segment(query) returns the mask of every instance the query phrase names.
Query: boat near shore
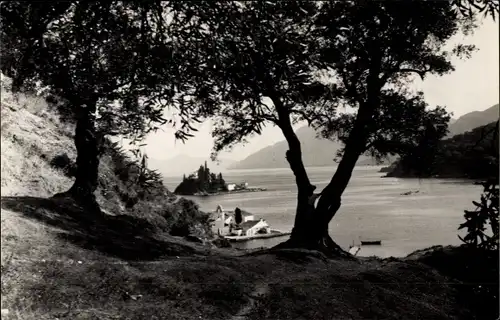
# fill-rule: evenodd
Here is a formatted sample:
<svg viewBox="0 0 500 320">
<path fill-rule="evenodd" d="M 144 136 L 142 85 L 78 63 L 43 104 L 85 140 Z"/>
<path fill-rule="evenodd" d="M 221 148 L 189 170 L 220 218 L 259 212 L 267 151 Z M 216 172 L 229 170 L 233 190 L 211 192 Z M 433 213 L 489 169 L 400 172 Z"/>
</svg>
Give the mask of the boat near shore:
<svg viewBox="0 0 500 320">
<path fill-rule="evenodd" d="M 365 245 L 365 246 L 368 245 L 381 245 L 382 240 L 365 240 L 363 241 L 364 240 L 360 241 L 362 246 Z"/>
</svg>

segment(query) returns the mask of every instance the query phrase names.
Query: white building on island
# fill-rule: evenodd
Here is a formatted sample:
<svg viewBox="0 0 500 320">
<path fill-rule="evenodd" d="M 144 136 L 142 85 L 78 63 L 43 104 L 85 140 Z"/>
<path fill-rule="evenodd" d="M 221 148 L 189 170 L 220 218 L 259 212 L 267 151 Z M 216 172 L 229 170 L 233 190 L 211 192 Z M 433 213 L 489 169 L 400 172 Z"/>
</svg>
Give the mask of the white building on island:
<svg viewBox="0 0 500 320">
<path fill-rule="evenodd" d="M 224 211 L 221 205 L 218 205 L 216 211 L 212 213 L 212 231 L 217 234 L 224 235 L 234 234 L 244 236 L 251 236 L 256 235 L 260 230 L 260 233 L 270 233 L 270 228 L 266 221 L 262 219 L 256 220 L 253 214 L 243 210 L 241 210 L 242 218 L 242 222 L 238 227 L 235 223 L 234 211 Z"/>
<path fill-rule="evenodd" d="M 258 234 L 266 234 L 270 233 L 270 228 L 268 224 L 265 220 L 261 219 L 257 221 L 250 221 L 241 223 L 240 225 L 241 231 L 242 229 L 241 235 L 248 236 L 254 236 Z"/>
<path fill-rule="evenodd" d="M 247 182 L 243 182 L 239 184 L 233 183 L 227 183 L 226 186 L 227 190 L 230 191 L 241 190 L 246 189 L 248 188 L 248 184 Z"/>
</svg>

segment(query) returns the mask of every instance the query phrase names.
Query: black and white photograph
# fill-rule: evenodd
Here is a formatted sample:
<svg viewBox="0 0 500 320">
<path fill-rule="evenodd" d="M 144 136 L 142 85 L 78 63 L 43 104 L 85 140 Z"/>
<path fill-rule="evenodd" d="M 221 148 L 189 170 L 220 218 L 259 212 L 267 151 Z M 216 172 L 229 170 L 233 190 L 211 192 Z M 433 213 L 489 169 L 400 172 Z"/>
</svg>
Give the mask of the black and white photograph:
<svg viewBox="0 0 500 320">
<path fill-rule="evenodd" d="M 1 320 L 478 320 L 500 320 L 499 194 L 500 0 L 470 0 L 174 1 L 146 0 L 110 1 L 0 1 L 1 143 Z"/>
</svg>

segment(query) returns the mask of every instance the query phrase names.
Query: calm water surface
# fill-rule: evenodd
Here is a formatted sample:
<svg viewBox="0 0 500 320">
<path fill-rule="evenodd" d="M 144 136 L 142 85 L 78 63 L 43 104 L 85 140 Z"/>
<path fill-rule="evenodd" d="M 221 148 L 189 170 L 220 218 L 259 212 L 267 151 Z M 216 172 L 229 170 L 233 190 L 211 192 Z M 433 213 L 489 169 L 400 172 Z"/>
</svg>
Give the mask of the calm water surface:
<svg viewBox="0 0 500 320">
<path fill-rule="evenodd" d="M 336 242 L 346 249 L 353 242 L 359 245 L 360 240 L 382 240 L 382 246 L 363 247 L 358 255 L 364 256 L 375 255 L 383 257 L 394 256 L 404 256 L 416 250 L 435 245 L 460 244 L 457 228 L 463 220 L 463 210 L 473 208 L 471 201 L 478 200 L 482 187 L 473 185 L 471 181 L 461 180 L 381 178 L 384 174 L 377 172 L 381 167 L 360 167 L 355 169 L 349 185 L 344 194 L 341 208 L 330 224 L 330 233 Z M 202 210 L 213 211 L 219 203 L 227 210 L 239 207 L 265 219 L 274 229 L 291 230 L 294 221 L 296 198 L 296 188 L 293 175 L 290 169 L 261 169 L 259 170 L 237 170 L 227 171 L 224 175 L 226 182 L 248 182 L 249 186 L 268 188 L 265 192 L 246 193 L 206 197 L 187 197 L 196 201 Z M 311 181 L 320 189 L 327 184 L 335 169 L 334 167 L 307 168 Z M 269 247 L 287 239 L 287 237 L 256 240 L 235 244 L 243 248 Z M 166 184 L 172 191 L 180 183 L 181 177 L 166 177 Z M 419 190 L 418 194 L 400 195 L 404 192 Z"/>
</svg>

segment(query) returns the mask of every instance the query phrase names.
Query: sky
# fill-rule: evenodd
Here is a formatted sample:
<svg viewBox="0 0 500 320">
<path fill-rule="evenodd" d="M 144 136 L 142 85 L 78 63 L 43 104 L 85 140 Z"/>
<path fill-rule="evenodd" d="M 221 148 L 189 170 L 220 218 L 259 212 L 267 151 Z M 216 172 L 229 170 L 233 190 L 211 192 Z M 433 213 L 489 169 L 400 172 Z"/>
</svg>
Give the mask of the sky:
<svg viewBox="0 0 500 320">
<path fill-rule="evenodd" d="M 423 91 L 427 102 L 431 106 L 445 106 L 448 111 L 453 113 L 455 119 L 468 112 L 486 109 L 499 102 L 499 23 L 486 18 L 476 32 L 464 39 L 462 35 L 452 39 L 450 44 L 460 41 L 465 44 L 474 44 L 479 50 L 473 53 L 472 57 L 467 60 L 454 60 L 455 71 L 450 74 L 441 77 L 435 76 L 429 76 L 423 81 L 417 78 L 414 83 L 414 89 Z M 211 129 L 211 121 L 206 121 L 199 127 L 196 136 L 184 143 L 174 140 L 174 129 L 165 127 L 147 137 L 145 141 L 146 145 L 144 150 L 150 158 L 161 160 L 172 158 L 181 155 L 199 158 L 208 158 L 212 149 L 213 141 L 210 133 Z M 276 127 L 269 126 L 264 129 L 261 135 L 250 138 L 248 144 L 236 146 L 231 152 L 223 152 L 218 156 L 222 159 L 240 160 L 262 148 L 283 140 L 282 132 Z"/>
</svg>

